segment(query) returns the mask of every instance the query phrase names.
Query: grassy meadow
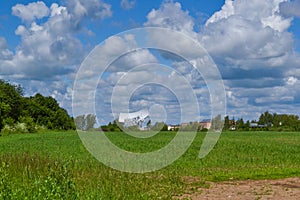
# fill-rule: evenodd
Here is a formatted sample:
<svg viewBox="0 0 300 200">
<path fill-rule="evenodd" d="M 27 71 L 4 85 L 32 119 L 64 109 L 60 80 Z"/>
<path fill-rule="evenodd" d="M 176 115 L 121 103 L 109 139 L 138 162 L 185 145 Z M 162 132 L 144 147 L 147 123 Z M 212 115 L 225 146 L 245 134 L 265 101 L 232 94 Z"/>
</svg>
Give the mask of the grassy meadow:
<svg viewBox="0 0 300 200">
<path fill-rule="evenodd" d="M 139 174 L 120 172 L 107 167 L 92 157 L 85 148 L 76 132 L 50 132 L 48 133 L 22 134 L 14 134 L 0 137 L 0 199 L 159 199 L 170 199 L 174 196 L 178 196 L 185 193 L 192 193 L 198 187 L 208 187 L 206 181 L 240 180 L 253 179 L 271 179 L 300 176 L 300 133 L 296 132 L 226 132 L 222 134 L 214 149 L 203 159 L 197 158 L 205 133 L 198 133 L 194 141 L 186 153 L 179 159 L 169 166 L 155 172 Z M 166 145 L 175 136 L 175 132 L 162 132 L 150 138 L 144 139 L 138 139 L 117 132 L 113 133 L 106 133 L 112 142 L 123 149 L 135 152 L 146 152 L 158 149 Z"/>
</svg>

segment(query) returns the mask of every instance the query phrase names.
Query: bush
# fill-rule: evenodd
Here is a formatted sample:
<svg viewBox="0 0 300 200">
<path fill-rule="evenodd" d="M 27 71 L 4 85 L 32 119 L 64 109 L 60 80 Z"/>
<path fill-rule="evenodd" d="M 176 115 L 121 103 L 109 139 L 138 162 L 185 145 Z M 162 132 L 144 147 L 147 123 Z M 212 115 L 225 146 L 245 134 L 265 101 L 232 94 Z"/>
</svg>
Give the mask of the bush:
<svg viewBox="0 0 300 200">
<path fill-rule="evenodd" d="M 22 125 L 24 123 L 26 128 L 28 132 L 32 133 L 37 132 L 36 125 L 32 117 L 31 117 L 25 116 L 27 117 L 20 117 L 20 121 Z"/>
<path fill-rule="evenodd" d="M 28 133 L 28 131 L 27 127 L 25 123 L 18 123 L 14 126 L 15 128 L 15 133 Z"/>
<path fill-rule="evenodd" d="M 3 129 L 1 131 L 1 136 L 4 136 L 9 135 L 16 132 L 14 127 L 8 126 L 10 125 L 5 125 Z"/>
<path fill-rule="evenodd" d="M 15 124 L 9 125 L 7 125 L 11 123 L 6 124 L 2 130 L 0 135 L 4 136 L 16 133 L 33 133 L 38 131 L 42 131 L 46 130 L 46 127 L 44 126 L 38 126 L 34 123 L 32 118 L 30 117 L 24 117 L 19 121 L 23 121 Z"/>
<path fill-rule="evenodd" d="M 27 128 L 25 123 L 19 123 L 15 124 L 13 126 L 5 125 L 3 129 L 1 131 L 1 135 L 3 136 L 12 134 L 17 133 L 27 133 L 29 132 Z"/>
<path fill-rule="evenodd" d="M 14 126 L 15 121 L 14 123 L 14 121 L 15 120 L 10 117 L 7 118 L 3 120 L 3 125 L 5 126 L 6 125 L 10 126 Z"/>
</svg>

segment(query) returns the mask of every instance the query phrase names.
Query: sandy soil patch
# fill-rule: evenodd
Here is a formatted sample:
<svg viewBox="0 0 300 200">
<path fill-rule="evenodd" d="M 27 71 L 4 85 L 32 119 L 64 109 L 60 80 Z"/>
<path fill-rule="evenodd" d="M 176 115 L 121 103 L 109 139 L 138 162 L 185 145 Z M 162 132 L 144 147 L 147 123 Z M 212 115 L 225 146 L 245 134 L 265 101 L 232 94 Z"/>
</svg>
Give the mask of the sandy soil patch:
<svg viewBox="0 0 300 200">
<path fill-rule="evenodd" d="M 197 188 L 197 192 L 190 194 L 185 194 L 179 197 L 174 197 L 174 199 L 210 200 L 219 200 L 223 199 L 238 200 L 294 200 L 300 200 L 300 177 L 295 177 L 293 178 L 289 178 L 277 180 L 258 180 L 236 181 L 229 181 L 217 183 L 211 182 L 206 182 L 211 186 L 208 188 Z"/>
</svg>

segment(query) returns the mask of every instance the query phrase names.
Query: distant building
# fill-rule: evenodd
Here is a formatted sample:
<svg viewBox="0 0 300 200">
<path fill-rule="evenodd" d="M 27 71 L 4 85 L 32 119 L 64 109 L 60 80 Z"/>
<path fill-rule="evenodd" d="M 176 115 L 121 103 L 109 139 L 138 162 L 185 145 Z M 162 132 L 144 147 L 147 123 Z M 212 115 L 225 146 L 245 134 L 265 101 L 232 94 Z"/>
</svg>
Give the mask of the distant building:
<svg viewBox="0 0 300 200">
<path fill-rule="evenodd" d="M 256 127 L 258 127 L 258 123 L 250 123 L 249 125 L 251 128 Z"/>
<path fill-rule="evenodd" d="M 261 125 L 257 123 L 250 123 L 249 127 L 250 125 L 250 128 L 265 128 L 269 126 L 267 124 Z"/>
<path fill-rule="evenodd" d="M 168 125 L 168 131 L 173 131 L 180 128 L 180 126 L 178 125 Z"/>
<path fill-rule="evenodd" d="M 205 119 L 200 122 L 199 123 L 202 128 L 203 130 L 203 128 L 208 129 L 210 129 L 212 124 L 210 119 Z"/>
</svg>

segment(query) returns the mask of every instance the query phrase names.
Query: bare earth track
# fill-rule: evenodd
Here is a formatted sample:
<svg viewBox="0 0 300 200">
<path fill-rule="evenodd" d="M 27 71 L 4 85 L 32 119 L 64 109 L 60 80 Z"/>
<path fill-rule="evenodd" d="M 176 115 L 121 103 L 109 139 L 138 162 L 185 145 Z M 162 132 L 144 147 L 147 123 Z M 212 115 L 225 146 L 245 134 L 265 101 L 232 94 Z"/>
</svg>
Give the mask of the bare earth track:
<svg viewBox="0 0 300 200">
<path fill-rule="evenodd" d="M 207 200 L 219 200 L 223 199 L 238 200 L 300 200 L 300 177 L 295 177 L 293 178 L 289 178 L 278 180 L 258 180 L 236 181 L 229 181 L 217 183 L 209 182 L 207 183 L 211 186 L 208 188 L 199 188 L 195 193 L 191 194 L 186 194 L 179 197 L 175 197 L 174 199 L 178 199 Z"/>
</svg>

